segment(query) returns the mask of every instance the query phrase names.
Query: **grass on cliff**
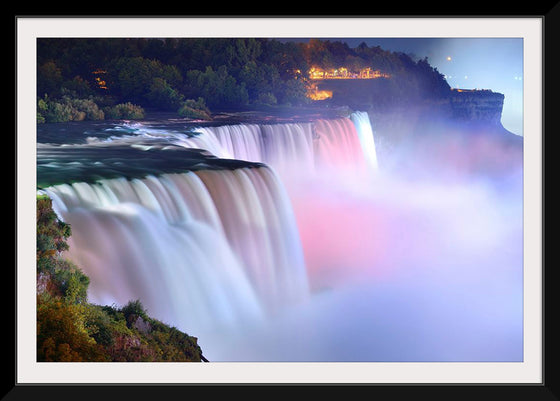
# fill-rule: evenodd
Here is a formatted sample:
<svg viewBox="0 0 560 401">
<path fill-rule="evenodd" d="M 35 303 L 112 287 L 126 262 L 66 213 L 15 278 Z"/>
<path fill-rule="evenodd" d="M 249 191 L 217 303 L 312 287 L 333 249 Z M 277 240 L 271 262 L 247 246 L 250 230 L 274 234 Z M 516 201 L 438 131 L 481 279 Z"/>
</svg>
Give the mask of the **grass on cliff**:
<svg viewBox="0 0 560 401">
<path fill-rule="evenodd" d="M 150 317 L 139 300 L 134 300 L 122 307 L 97 305 L 88 302 L 87 297 L 89 278 L 75 265 L 61 256 L 61 252 L 68 249 L 67 239 L 71 236 L 71 227 L 59 219 L 53 210 L 51 199 L 45 196 L 37 196 L 37 362 L 109 362 L 113 361 L 132 362 L 161 362 L 165 361 L 182 362 L 196 362 L 205 361 L 196 338 L 191 336 Z"/>
</svg>

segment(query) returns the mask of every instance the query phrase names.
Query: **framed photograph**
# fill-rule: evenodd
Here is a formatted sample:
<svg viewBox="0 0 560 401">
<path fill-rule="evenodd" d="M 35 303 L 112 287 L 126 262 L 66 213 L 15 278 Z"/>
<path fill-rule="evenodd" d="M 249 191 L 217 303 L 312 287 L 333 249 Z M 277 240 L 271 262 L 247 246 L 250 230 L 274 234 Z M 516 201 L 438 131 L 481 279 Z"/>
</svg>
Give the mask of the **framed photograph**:
<svg viewBox="0 0 560 401">
<path fill-rule="evenodd" d="M 17 160 L 16 389 L 25 391 L 45 385 L 240 385 L 370 385 L 380 389 L 437 386 L 443 392 L 478 387 L 548 393 L 544 340 L 544 37 L 550 27 L 548 15 L 500 17 L 98 17 L 16 16 L 16 154 Z"/>
</svg>

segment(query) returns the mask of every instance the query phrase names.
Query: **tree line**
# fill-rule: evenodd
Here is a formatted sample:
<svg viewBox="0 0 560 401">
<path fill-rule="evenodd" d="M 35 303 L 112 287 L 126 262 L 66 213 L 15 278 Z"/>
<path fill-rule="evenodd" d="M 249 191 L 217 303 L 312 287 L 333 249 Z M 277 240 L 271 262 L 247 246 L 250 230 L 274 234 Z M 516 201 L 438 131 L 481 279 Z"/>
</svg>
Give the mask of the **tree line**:
<svg viewBox="0 0 560 401">
<path fill-rule="evenodd" d="M 363 43 L 353 49 L 343 42 L 314 39 L 304 43 L 258 38 L 42 38 L 37 40 L 37 92 L 39 121 L 56 121 L 113 118 L 141 118 L 146 110 L 170 111 L 186 117 L 209 118 L 211 110 L 233 110 L 264 105 L 302 106 L 310 103 L 307 93 L 310 84 L 307 74 L 312 66 L 328 69 L 343 66 L 355 70 L 370 67 L 391 75 L 395 92 L 411 97 L 428 97 L 439 96 L 449 90 L 445 78 L 424 59 L 415 61 L 412 55 L 384 50 L 377 46 L 371 47 Z"/>
</svg>

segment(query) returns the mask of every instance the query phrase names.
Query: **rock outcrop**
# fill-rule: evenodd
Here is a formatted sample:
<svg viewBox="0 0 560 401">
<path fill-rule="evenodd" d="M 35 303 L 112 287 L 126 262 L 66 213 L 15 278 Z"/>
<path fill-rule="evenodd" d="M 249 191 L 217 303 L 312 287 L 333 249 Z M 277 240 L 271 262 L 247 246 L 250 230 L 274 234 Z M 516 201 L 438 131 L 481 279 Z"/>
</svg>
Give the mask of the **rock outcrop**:
<svg viewBox="0 0 560 401">
<path fill-rule="evenodd" d="M 455 89 L 450 91 L 449 100 L 452 116 L 457 119 L 464 121 L 475 122 L 486 122 L 494 125 L 500 124 L 504 101 L 504 95 L 488 90 L 473 90 Z"/>
</svg>

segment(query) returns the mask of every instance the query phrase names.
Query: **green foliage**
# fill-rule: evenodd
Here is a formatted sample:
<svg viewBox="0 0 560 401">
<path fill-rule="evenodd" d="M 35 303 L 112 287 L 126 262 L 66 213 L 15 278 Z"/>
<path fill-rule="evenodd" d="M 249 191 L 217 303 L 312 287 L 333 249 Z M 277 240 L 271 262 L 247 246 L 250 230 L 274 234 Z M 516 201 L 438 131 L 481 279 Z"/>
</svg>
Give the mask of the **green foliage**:
<svg viewBox="0 0 560 401">
<path fill-rule="evenodd" d="M 70 249 L 66 240 L 71 236 L 71 226 L 59 219 L 53 210 L 51 200 L 47 197 L 37 197 L 37 272 L 44 275 L 49 281 L 50 292 L 56 294 L 72 303 L 84 303 L 87 299 L 87 288 L 89 284 L 89 278 L 82 273 L 80 269 L 65 259 L 61 257 L 61 252 Z"/>
<path fill-rule="evenodd" d="M 46 122 L 51 123 L 65 122 L 72 121 L 79 121 L 85 119 L 85 113 L 81 113 L 70 105 L 66 103 L 57 101 L 47 101 L 47 108 L 45 112 L 42 116 Z"/>
<path fill-rule="evenodd" d="M 49 60 L 44 63 L 37 66 L 37 93 L 38 97 L 42 97 L 47 94 L 54 97 L 60 95 L 60 89 L 64 80 L 63 78 L 62 71 L 53 60 Z"/>
<path fill-rule="evenodd" d="M 80 307 L 56 298 L 38 297 L 37 312 L 37 360 L 48 362 L 52 361 L 69 362 L 98 361 L 109 361 L 108 357 L 104 351 L 89 334 L 86 329 L 82 312 Z"/>
<path fill-rule="evenodd" d="M 120 337 L 132 336 L 133 334 L 127 326 L 123 314 L 119 312 L 117 308 L 106 306 L 93 305 L 89 304 L 84 310 L 84 314 L 86 317 L 85 326 L 88 332 L 98 344 L 108 347 L 114 346 L 117 341 L 116 339 Z"/>
<path fill-rule="evenodd" d="M 40 123 L 44 123 L 47 121 L 46 120 L 45 116 L 48 110 L 48 106 L 46 97 L 44 98 L 40 98 L 38 99 L 37 110 L 37 122 Z"/>
<path fill-rule="evenodd" d="M 95 95 L 95 94 L 91 87 L 90 83 L 86 80 L 79 76 L 75 76 L 75 77 L 68 81 L 64 82 L 62 92 L 63 93 L 74 98 L 82 99 L 91 97 Z"/>
<path fill-rule="evenodd" d="M 188 99 L 183 101 L 177 112 L 178 112 L 179 116 L 188 118 L 197 119 L 211 120 L 211 115 L 210 111 L 206 105 L 205 100 L 199 96 L 198 100 Z"/>
<path fill-rule="evenodd" d="M 216 71 L 211 67 L 207 67 L 205 71 L 194 70 L 188 71 L 186 75 L 184 91 L 187 98 L 203 97 L 207 105 L 211 108 L 220 108 L 237 107 L 248 104 L 249 95 L 244 83 L 238 84 L 235 78 L 228 73 L 227 67 L 222 65 Z"/>
<path fill-rule="evenodd" d="M 46 96 L 38 100 L 37 108 L 40 121 L 52 123 L 73 121 L 96 120 L 104 120 L 104 113 L 92 99 L 84 99 L 74 98 L 68 95 L 64 96 L 55 100 Z"/>
<path fill-rule="evenodd" d="M 104 120 L 104 114 L 102 110 L 100 110 L 96 103 L 89 99 L 84 99 L 65 97 L 64 99 L 69 105 L 83 114 L 83 120 Z"/>
<path fill-rule="evenodd" d="M 258 95 L 255 103 L 260 104 L 269 105 L 273 105 L 277 104 L 277 100 L 273 93 L 269 92 L 263 92 Z"/>
<path fill-rule="evenodd" d="M 173 66 L 166 65 L 157 60 L 152 60 L 141 57 L 124 57 L 116 60 L 114 64 L 113 81 L 109 83 L 109 87 L 123 100 L 137 103 L 141 105 L 150 104 L 150 96 L 154 97 L 154 92 L 156 93 L 177 87 L 182 84 L 182 77 L 177 68 Z M 154 80 L 157 88 L 153 88 Z M 167 95 L 163 100 L 168 101 Z M 154 106 L 161 106 L 157 102 Z"/>
<path fill-rule="evenodd" d="M 41 260 L 54 257 L 59 253 L 68 249 L 68 245 L 66 240 L 71 234 L 71 226 L 60 220 L 52 208 L 52 202 L 50 198 L 46 197 L 37 197 L 37 252 L 38 268 L 41 269 Z"/>
<path fill-rule="evenodd" d="M 184 98 L 185 97 L 168 84 L 165 79 L 156 77 L 152 79 L 152 81 L 148 91 L 145 97 L 151 105 L 156 105 L 159 109 L 167 111 L 176 111 L 180 106 Z"/>
<path fill-rule="evenodd" d="M 51 278 L 58 288 L 63 297 L 67 302 L 75 304 L 87 302 L 87 291 L 89 284 L 89 278 L 78 268 L 72 265 L 71 267 L 59 268 L 54 271 Z"/>
<path fill-rule="evenodd" d="M 107 119 L 128 119 L 132 120 L 137 119 L 141 119 L 145 117 L 145 112 L 143 108 L 139 106 L 133 104 L 128 102 L 110 106 L 109 106 L 104 109 L 105 115 Z"/>
<path fill-rule="evenodd" d="M 306 83 L 302 80 L 294 79 L 290 79 L 282 82 L 277 92 L 277 96 L 281 104 L 290 105 L 306 104 L 310 102 L 310 99 L 307 98 L 307 88 Z"/>
<path fill-rule="evenodd" d="M 37 361 L 46 362 L 172 361 L 202 361 L 202 353 L 197 343 L 197 339 L 177 330 L 149 317 L 140 300 L 131 301 L 122 307 L 93 305 L 87 302 L 87 291 L 90 279 L 76 266 L 61 256 L 61 252 L 68 249 L 67 239 L 71 236 L 70 226 L 59 220 L 52 208 L 52 202 L 46 195 L 37 196 Z"/>
<path fill-rule="evenodd" d="M 118 104 L 101 108 L 98 105 L 103 99 L 95 101 L 93 99 L 86 99 L 74 98 L 69 95 L 63 97 L 55 100 L 48 97 L 48 96 L 38 99 L 37 106 L 37 123 L 57 123 L 73 121 L 116 119 L 141 119 L 145 117 L 145 112 L 143 108 L 130 102 Z M 176 102 L 177 106 L 180 103 Z"/>
<path fill-rule="evenodd" d="M 247 89 L 249 97 L 251 103 L 258 104 L 265 104 L 272 105 L 278 103 L 278 97 L 281 96 L 279 90 L 282 86 L 284 82 L 281 78 L 278 70 L 275 66 L 259 63 L 255 61 L 251 61 L 242 68 L 239 74 L 239 80 L 244 83 Z M 289 82 L 294 79 L 288 79 Z"/>
<path fill-rule="evenodd" d="M 127 321 L 134 320 L 138 317 L 146 318 L 147 316 L 146 312 L 143 306 L 139 300 L 133 300 L 135 301 L 130 301 L 120 310 L 124 316 Z"/>
</svg>

